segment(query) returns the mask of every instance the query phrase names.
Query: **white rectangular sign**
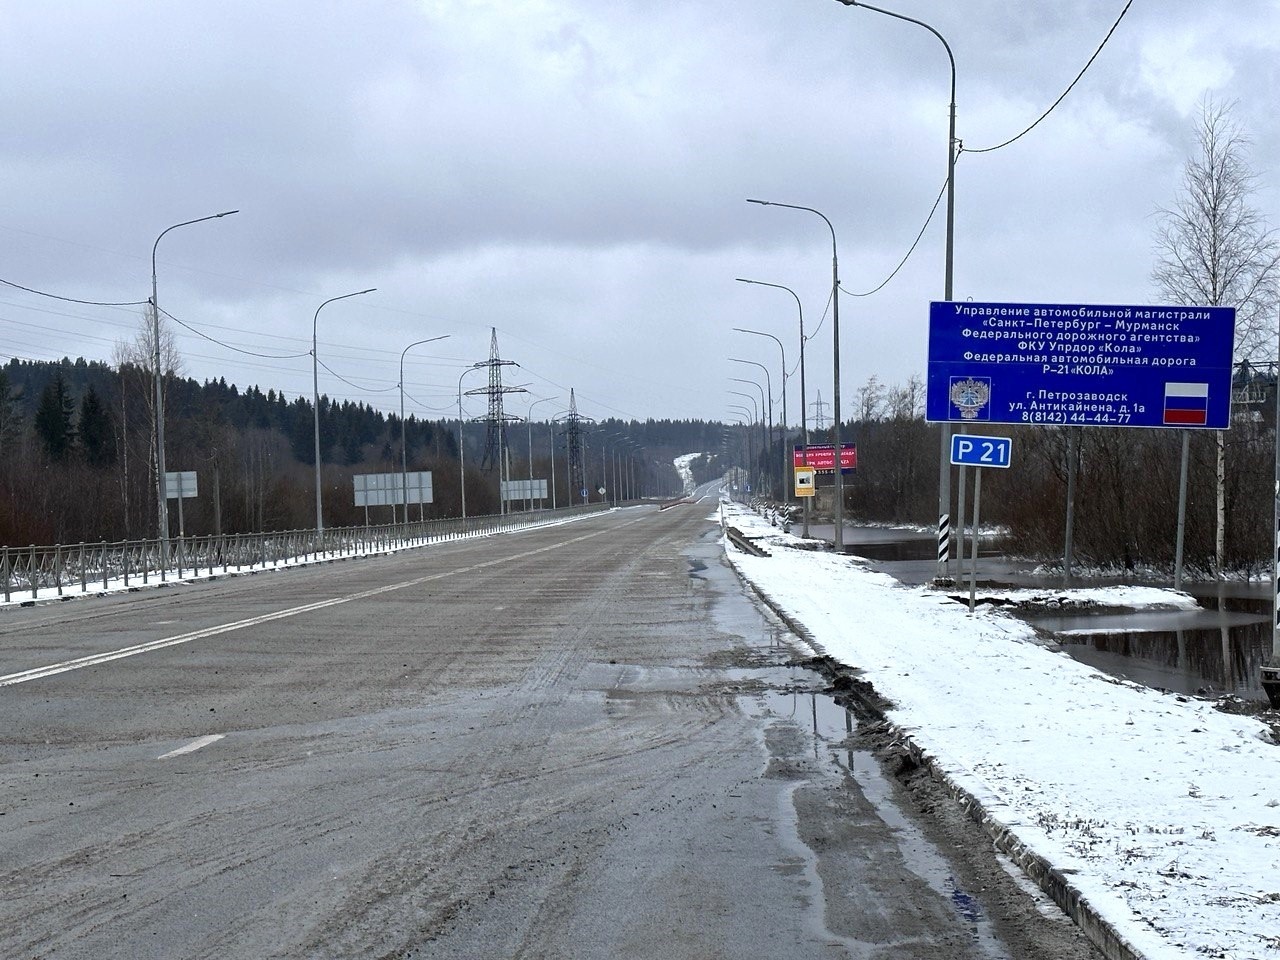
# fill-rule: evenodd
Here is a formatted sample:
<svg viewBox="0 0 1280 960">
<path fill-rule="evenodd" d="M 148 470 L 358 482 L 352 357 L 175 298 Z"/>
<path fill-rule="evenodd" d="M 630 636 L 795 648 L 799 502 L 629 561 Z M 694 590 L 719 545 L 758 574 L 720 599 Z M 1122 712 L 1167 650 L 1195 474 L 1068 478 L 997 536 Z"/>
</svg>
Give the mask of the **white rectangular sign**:
<svg viewBox="0 0 1280 960">
<path fill-rule="evenodd" d="M 355 506 L 381 506 L 405 504 L 407 486 L 407 503 L 433 503 L 432 471 L 418 471 L 409 473 L 359 474 L 353 476 Z"/>
<path fill-rule="evenodd" d="M 547 479 L 535 479 L 531 481 L 527 480 L 502 481 L 502 499 L 506 501 L 515 501 L 539 499 L 546 499 L 548 495 Z"/>
<path fill-rule="evenodd" d="M 193 471 L 169 472 L 165 473 L 165 485 L 166 499 L 191 498 L 196 498 L 198 494 L 197 473 Z"/>
</svg>

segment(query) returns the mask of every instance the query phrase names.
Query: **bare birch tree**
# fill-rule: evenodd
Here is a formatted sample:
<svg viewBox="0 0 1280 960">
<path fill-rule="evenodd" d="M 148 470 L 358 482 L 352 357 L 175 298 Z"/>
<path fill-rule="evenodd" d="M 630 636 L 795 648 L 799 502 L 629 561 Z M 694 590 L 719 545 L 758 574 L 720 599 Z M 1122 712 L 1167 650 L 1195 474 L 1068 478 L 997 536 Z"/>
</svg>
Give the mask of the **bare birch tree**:
<svg viewBox="0 0 1280 960">
<path fill-rule="evenodd" d="M 147 464 L 148 490 L 154 489 L 156 464 L 154 371 L 155 367 L 155 333 L 149 311 L 143 311 L 133 340 L 117 341 L 113 350 L 113 359 L 120 375 L 121 397 L 120 426 L 120 450 L 121 490 L 126 529 L 130 529 L 131 516 L 130 497 L 133 481 L 130 475 L 131 465 L 143 459 Z M 159 329 L 163 395 L 168 398 L 168 387 L 172 378 L 181 374 L 183 365 L 172 331 L 161 318 Z M 135 415 L 135 411 L 144 411 L 142 416 Z"/>
<path fill-rule="evenodd" d="M 1235 307 L 1236 313 L 1235 359 L 1256 361 L 1276 356 L 1277 281 L 1280 277 L 1280 238 L 1253 204 L 1257 178 L 1247 159 L 1249 140 L 1233 116 L 1233 105 L 1218 103 L 1206 95 L 1196 129 L 1196 150 L 1185 162 L 1180 194 L 1173 206 L 1160 210 L 1155 238 L 1157 261 L 1151 276 L 1164 300 L 1173 304 Z M 1225 550 L 1225 440 L 1221 430 L 1217 434 L 1217 521 L 1215 541 L 1215 570 L 1220 576 Z"/>
</svg>

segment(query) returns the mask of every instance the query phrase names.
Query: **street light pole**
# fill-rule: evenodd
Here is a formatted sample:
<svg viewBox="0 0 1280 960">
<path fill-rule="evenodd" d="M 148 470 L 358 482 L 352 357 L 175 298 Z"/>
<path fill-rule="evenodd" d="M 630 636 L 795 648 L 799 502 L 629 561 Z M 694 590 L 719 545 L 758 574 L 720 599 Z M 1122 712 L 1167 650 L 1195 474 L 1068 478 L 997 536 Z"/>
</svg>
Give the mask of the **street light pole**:
<svg viewBox="0 0 1280 960">
<path fill-rule="evenodd" d="M 753 427 L 754 422 L 752 411 L 739 405 L 730 405 L 729 409 L 731 413 L 738 413 L 747 418 L 747 423 L 743 424 L 747 439 L 747 455 L 746 486 L 750 488 L 752 473 L 754 466 L 754 450 Z M 749 488 L 745 493 L 751 493 Z"/>
<path fill-rule="evenodd" d="M 762 459 L 766 465 L 766 469 L 762 471 L 761 479 L 764 484 L 769 482 L 768 473 L 772 472 L 767 466 L 769 462 L 768 448 L 771 443 L 771 424 L 766 423 L 767 407 L 764 388 L 756 381 L 743 378 L 729 378 L 733 381 L 752 385 L 760 392 L 759 418 L 761 423 L 762 437 Z"/>
<path fill-rule="evenodd" d="M 735 331 L 770 338 L 779 346 L 781 354 L 782 385 L 781 390 L 782 397 L 781 456 L 781 467 L 780 480 L 782 484 L 784 502 L 794 499 L 793 493 L 786 481 L 788 477 L 787 465 L 790 458 L 789 444 L 787 438 L 789 423 L 787 408 L 786 386 L 788 377 L 785 354 L 785 349 L 780 339 L 774 335 L 759 331 L 734 327 Z"/>
<path fill-rule="evenodd" d="M 532 448 L 532 411 L 540 403 L 554 401 L 558 397 L 548 397 L 534 400 L 529 404 L 529 415 L 527 419 L 528 435 L 528 474 L 530 507 L 532 507 L 533 491 Z M 551 452 L 552 464 L 552 470 L 554 470 L 554 448 Z M 554 484 L 554 475 L 551 483 Z"/>
<path fill-rule="evenodd" d="M 317 309 L 313 318 L 313 341 L 311 353 L 313 360 L 313 391 L 315 482 L 316 528 L 318 534 L 323 532 L 323 521 L 319 419 L 318 370 L 317 336 L 318 316 L 321 309 L 328 304 L 336 301 L 374 292 L 376 287 L 331 298 L 321 303 Z"/>
<path fill-rule="evenodd" d="M 462 519 L 466 520 L 465 459 L 465 442 L 463 425 L 462 394 L 461 388 L 462 380 L 467 374 L 487 366 L 486 362 L 479 362 L 464 370 L 458 380 L 459 449 L 461 506 Z"/>
<path fill-rule="evenodd" d="M 153 433 L 156 452 L 156 480 L 158 523 L 158 536 L 161 542 L 162 563 L 168 554 L 169 536 L 165 455 L 163 379 L 157 281 L 157 251 L 160 240 L 169 232 L 180 227 L 225 217 L 238 213 L 237 209 L 174 224 L 164 229 L 157 237 L 153 246 L 151 283 L 152 287 L 151 304 L 153 348 L 153 375 L 155 399 L 155 425 Z"/>
<path fill-rule="evenodd" d="M 837 0 L 847 6 L 860 7 L 900 20 L 915 24 L 927 30 L 941 42 L 948 57 L 951 75 L 950 90 L 947 172 L 947 194 L 944 287 L 944 300 L 953 301 L 954 205 L 954 192 L 956 149 L 955 121 L 956 117 L 956 66 L 952 50 L 944 37 L 930 25 L 917 19 L 855 0 Z M 941 426 L 939 472 L 938 579 L 949 578 L 950 548 L 950 447 L 951 425 L 945 421 Z"/>
<path fill-rule="evenodd" d="M 749 400 L 752 405 L 749 409 L 741 405 L 736 407 L 749 417 L 748 436 L 749 446 L 751 451 L 748 466 L 748 477 L 754 471 L 759 479 L 759 473 L 754 456 L 754 439 L 752 435 L 754 424 L 761 421 L 760 410 L 756 399 L 753 395 L 739 391 L 729 390 L 730 393 Z"/>
<path fill-rule="evenodd" d="M 802 439 L 802 461 L 807 465 L 808 432 L 807 425 L 807 410 L 805 360 L 805 345 L 806 339 L 804 331 L 803 308 L 799 297 L 791 288 L 778 284 L 743 278 L 736 278 L 740 282 L 782 289 L 790 293 L 797 303 L 799 314 L 800 388 Z M 809 539 L 810 503 L 811 497 L 803 497 L 803 538 Z"/>
<path fill-rule="evenodd" d="M 402 351 L 400 359 L 400 381 L 398 385 L 400 394 L 400 419 L 402 439 L 402 496 L 404 508 L 404 518 L 407 526 L 409 520 L 409 509 L 407 479 L 407 451 L 405 417 L 404 364 L 405 356 L 412 347 L 448 338 L 449 334 L 412 342 Z"/>
<path fill-rule="evenodd" d="M 834 549 L 838 552 L 843 552 L 844 540 L 843 515 L 844 481 L 841 467 L 842 459 L 840 391 L 839 283 L 837 244 L 834 228 L 830 220 L 818 210 L 808 207 L 749 198 L 747 201 L 765 206 L 775 206 L 806 211 L 821 217 L 828 227 L 831 234 L 833 251 L 832 264 L 833 375 L 834 380 L 833 399 L 833 439 L 835 455 L 834 486 Z"/>
<path fill-rule="evenodd" d="M 735 358 L 729 358 L 732 362 L 736 362 L 753 365 L 761 369 L 764 373 L 766 377 L 766 385 L 768 393 L 767 413 L 769 426 L 768 441 L 770 450 L 773 442 L 773 428 L 774 420 L 772 404 L 773 401 L 770 375 L 766 366 L 757 362 Z M 784 477 L 779 477 L 780 481 L 784 480 Z"/>
</svg>

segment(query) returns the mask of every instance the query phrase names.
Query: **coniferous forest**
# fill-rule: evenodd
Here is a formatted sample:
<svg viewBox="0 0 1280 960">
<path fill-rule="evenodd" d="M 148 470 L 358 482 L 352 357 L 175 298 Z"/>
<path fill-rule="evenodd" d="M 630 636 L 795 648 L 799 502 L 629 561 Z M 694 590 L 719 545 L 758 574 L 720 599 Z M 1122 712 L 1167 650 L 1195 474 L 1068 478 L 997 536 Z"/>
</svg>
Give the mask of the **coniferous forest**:
<svg viewBox="0 0 1280 960">
<path fill-rule="evenodd" d="M 126 362 L 118 367 L 81 359 L 46 362 L 12 359 L 0 369 L 0 543 L 14 546 L 151 538 L 157 531 L 153 430 L 154 388 L 150 371 Z M 170 532 L 195 535 L 299 529 L 314 527 L 314 418 L 312 400 L 257 388 L 171 376 L 165 380 L 166 469 L 198 474 L 199 496 L 184 501 L 182 515 L 170 504 Z M 1075 428 L 1080 449 L 1074 541 L 1079 560 L 1121 570 L 1172 562 L 1180 443 L 1179 431 Z M 672 462 L 683 453 L 702 453 L 690 465 L 696 483 L 722 477 L 730 468 L 752 466 L 756 490 L 779 500 L 790 481 L 781 430 L 697 420 L 604 421 L 583 428 L 586 499 L 614 501 L 616 493 L 674 497 L 683 489 Z M 859 468 L 846 484 L 845 516 L 853 520 L 933 526 L 937 517 L 939 428 L 923 420 L 921 384 L 887 387 L 873 379 L 856 392 L 855 416 L 842 426 L 842 439 L 858 443 Z M 1050 560 L 1060 556 L 1066 500 L 1067 429 L 1035 427 L 1000 429 L 1015 438 L 1015 469 L 988 472 L 982 519 L 1005 528 L 1016 553 Z M 1224 565 L 1231 570 L 1260 569 L 1269 555 L 1274 457 L 1273 379 L 1252 403 L 1238 403 L 1224 449 Z M 354 505 L 353 475 L 401 471 L 401 419 L 365 404 L 320 397 L 321 473 L 327 526 L 390 522 L 392 508 Z M 458 420 L 407 418 L 404 424 L 407 469 L 432 471 L 434 500 L 411 518 L 462 515 Z M 582 502 L 582 490 L 569 491 L 564 425 L 542 421 L 507 428 L 511 478 L 551 478 L 554 449 L 556 506 Z M 1217 477 L 1214 435 L 1203 432 L 1192 437 L 1186 548 L 1189 564 L 1210 570 L 1215 554 Z M 498 513 L 498 471 L 484 461 L 488 429 L 484 422 L 464 424 L 467 515 Z M 810 429 L 811 442 L 830 440 L 830 430 Z M 794 428 L 785 443 L 799 442 Z"/>
<path fill-rule="evenodd" d="M 0 370 L 0 543 L 15 545 L 154 538 L 158 524 L 155 495 L 154 388 L 150 371 L 127 363 L 117 367 L 84 359 L 44 362 L 12 359 Z M 170 376 L 164 386 L 166 471 L 196 471 L 200 495 L 183 501 L 183 526 L 187 534 L 230 533 L 314 527 L 314 415 L 311 397 L 287 397 L 274 390 Z M 340 526 L 366 523 L 365 509 L 354 505 L 353 475 L 401 471 L 401 419 L 365 404 L 320 398 L 320 440 L 326 525 Z M 598 423 L 594 429 L 635 441 L 630 473 L 637 488 L 655 495 L 680 490 L 673 457 L 720 440 L 721 427 L 690 421 L 613 422 Z M 461 515 L 458 420 L 422 420 L 410 414 L 403 423 L 408 471 L 431 470 L 435 500 L 421 509 L 425 519 Z M 487 424 L 466 423 L 467 515 L 499 511 L 497 469 L 484 464 Z M 507 441 L 513 479 L 528 477 L 530 440 L 534 477 L 550 478 L 551 423 L 509 426 Z M 599 445 L 588 432 L 584 459 L 590 500 L 600 500 L 601 466 Z M 557 504 L 570 503 L 562 429 L 555 425 Z M 369 522 L 389 522 L 391 507 L 370 508 Z M 178 511 L 170 504 L 170 534 L 179 533 Z M 611 460 L 607 498 L 613 499 Z"/>
</svg>

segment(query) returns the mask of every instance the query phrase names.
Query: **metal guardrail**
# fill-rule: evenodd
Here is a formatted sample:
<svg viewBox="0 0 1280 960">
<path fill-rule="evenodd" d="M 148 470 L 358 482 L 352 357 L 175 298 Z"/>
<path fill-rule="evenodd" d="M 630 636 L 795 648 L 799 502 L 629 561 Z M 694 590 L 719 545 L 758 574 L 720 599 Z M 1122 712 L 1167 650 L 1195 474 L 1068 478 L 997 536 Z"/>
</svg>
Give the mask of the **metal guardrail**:
<svg viewBox="0 0 1280 960">
<path fill-rule="evenodd" d="M 609 510 L 608 504 L 589 504 L 553 510 L 370 526 L 171 538 L 167 553 L 159 540 L 143 540 L 20 547 L 0 546 L 0 572 L 4 601 L 39 599 L 42 589 L 54 597 L 109 590 L 113 583 L 127 587 L 158 582 L 178 581 L 191 577 L 265 568 L 273 564 L 363 555 L 536 526 L 566 517 Z"/>
</svg>

